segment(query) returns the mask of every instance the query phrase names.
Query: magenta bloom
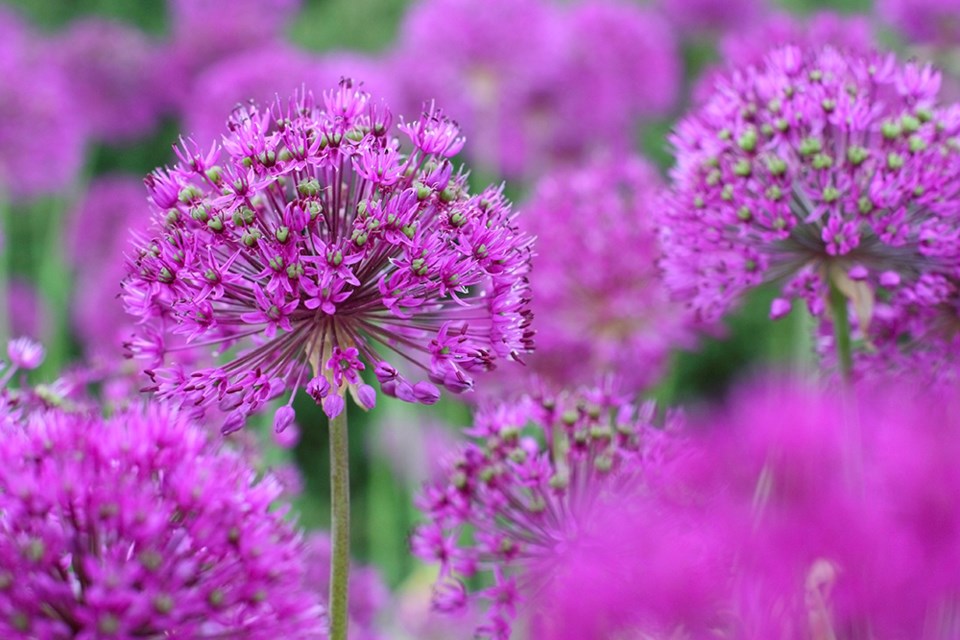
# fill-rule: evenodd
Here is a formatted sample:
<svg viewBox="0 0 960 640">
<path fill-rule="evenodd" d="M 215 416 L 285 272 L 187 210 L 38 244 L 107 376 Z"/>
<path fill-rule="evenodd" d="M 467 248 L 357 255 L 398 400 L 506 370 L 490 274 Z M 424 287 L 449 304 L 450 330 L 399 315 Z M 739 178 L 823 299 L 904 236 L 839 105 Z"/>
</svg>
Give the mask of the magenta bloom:
<svg viewBox="0 0 960 640">
<path fill-rule="evenodd" d="M 804 300 L 813 314 L 821 315 L 831 281 L 852 303 L 861 325 L 868 326 L 875 298 L 915 284 L 923 274 L 955 274 L 960 264 L 960 200 L 955 197 L 960 164 L 956 135 L 960 129 L 960 110 L 937 105 L 940 75 L 928 66 L 898 64 L 892 56 L 856 57 L 831 48 L 804 51 L 786 46 L 770 53 L 763 64 L 739 70 L 717 81 L 714 96 L 681 122 L 672 139 L 678 154 L 670 191 L 664 197 L 660 234 L 667 285 L 701 318 L 715 320 L 732 307 L 746 290 L 768 280 L 783 281 L 782 294 L 770 312 L 776 318 L 788 312 L 793 301 Z"/>
<path fill-rule="evenodd" d="M 104 419 L 56 411 L 39 414 L 28 420 L 0 420 L 4 464 L 0 474 L 0 632 L 4 637 L 69 638 L 144 637 L 241 638 L 325 638 L 322 611 L 315 593 L 303 587 L 302 539 L 284 518 L 284 511 L 271 508 L 281 489 L 267 477 L 257 482 L 257 474 L 240 458 L 211 443 L 200 428 L 164 408 L 148 407 Z"/>
<path fill-rule="evenodd" d="M 896 31 L 903 34 L 913 42 L 939 44 L 955 47 L 960 39 L 960 7 L 952 0 L 877 0 L 877 10 L 881 18 Z"/>
<path fill-rule="evenodd" d="M 680 31 L 684 36 L 691 37 L 703 32 L 722 33 L 732 30 L 738 30 L 760 19 L 766 10 L 766 3 L 762 0 L 658 0 L 659 8 Z"/>
<path fill-rule="evenodd" d="M 440 395 L 435 383 L 457 393 L 472 388 L 474 372 L 491 369 L 498 358 L 516 360 L 531 348 L 527 281 L 531 239 L 516 229 L 502 189 L 490 187 L 475 197 L 467 193 L 466 177 L 449 160 L 464 146 L 456 126 L 432 108 L 419 120 L 398 125 L 412 151 L 405 153 L 391 131 L 391 113 L 346 80 L 317 106 L 310 94 L 267 109 L 241 108 L 233 114 L 223 146 L 203 153 L 186 142 L 176 167 L 156 171 L 147 181 L 154 207 L 154 228 L 132 257 L 124 295 L 127 308 L 155 335 L 169 329 L 199 344 L 240 345 L 220 367 L 187 372 L 178 367 L 152 367 L 159 395 L 197 406 L 217 405 L 230 413 L 225 430 L 240 428 L 245 417 L 279 394 L 304 387 L 331 417 L 342 411 L 347 390 L 362 407 L 372 408 L 377 395 L 359 376 L 370 366 L 384 393 L 411 402 L 434 403 Z M 149 357 L 164 350 L 146 338 L 136 350 Z M 401 369 L 419 370 L 430 379 L 412 383 Z"/>
<path fill-rule="evenodd" d="M 144 34 L 135 28 L 116 22 L 94 18 L 73 21 L 62 34 L 58 34 L 49 44 L 58 64 L 68 79 L 75 106 L 83 116 L 92 136 L 110 142 L 128 140 L 149 132 L 156 124 L 163 109 L 167 104 L 167 91 L 161 73 L 168 62 L 162 59 L 159 47 Z"/>
<path fill-rule="evenodd" d="M 642 486 L 664 455 L 664 432 L 651 426 L 652 404 L 638 409 L 607 389 L 594 390 L 555 397 L 531 398 L 481 410 L 468 434 L 475 440 L 447 463 L 446 477 L 428 484 L 417 503 L 429 520 L 414 532 L 413 551 L 421 559 L 440 563 L 440 577 L 435 587 L 434 606 L 444 611 L 461 611 L 471 599 L 486 604 L 486 622 L 477 632 L 484 637 L 506 639 L 525 594 L 534 594 L 550 584 L 552 567 L 569 546 L 579 543 L 581 530 L 589 525 L 595 508 L 614 497 L 614 492 Z M 476 593 L 468 593 L 464 581 L 480 577 L 492 584 Z"/>
<path fill-rule="evenodd" d="M 0 77 L 4 77 L 0 100 L 0 199 L 26 200 L 44 195 L 64 193 L 70 188 L 82 165 L 86 131 L 63 68 L 52 57 L 48 49 L 33 32 L 8 10 L 0 8 Z"/>
<path fill-rule="evenodd" d="M 655 382 L 663 371 L 670 349 L 690 340 L 681 307 L 669 300 L 656 263 L 659 257 L 655 224 L 656 195 L 661 181 L 654 168 L 639 157 L 611 156 L 586 165 L 555 171 L 540 179 L 530 200 L 521 208 L 520 225 L 537 239 L 530 284 L 537 293 L 533 307 L 537 320 L 538 351 L 528 359 L 529 370 L 555 388 L 572 387 L 614 373 L 629 390 L 640 390 Z M 505 374 L 515 379 L 516 370 Z"/>
</svg>

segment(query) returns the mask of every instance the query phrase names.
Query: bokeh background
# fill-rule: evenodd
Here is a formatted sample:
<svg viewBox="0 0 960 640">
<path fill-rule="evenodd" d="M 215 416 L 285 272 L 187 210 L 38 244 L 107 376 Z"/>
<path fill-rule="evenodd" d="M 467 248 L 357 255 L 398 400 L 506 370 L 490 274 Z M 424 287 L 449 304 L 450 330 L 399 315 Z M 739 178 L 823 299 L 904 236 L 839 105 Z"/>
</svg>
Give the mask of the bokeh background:
<svg viewBox="0 0 960 640">
<path fill-rule="evenodd" d="M 520 55 L 534 51 L 537 26 L 499 16 L 511 1 L 459 3 L 481 7 L 482 27 L 460 24 L 457 13 L 435 16 L 426 28 L 437 44 L 423 43 L 405 22 L 433 0 L 304 0 L 137 2 L 125 0 L 4 0 L 0 5 L 0 199 L 2 229 L 0 338 L 25 334 L 45 342 L 49 356 L 33 378 L 41 382 L 74 362 L 105 364 L 121 355 L 122 309 L 116 301 L 128 228 L 148 216 L 141 178 L 174 159 L 171 147 L 182 133 L 207 146 L 235 102 L 286 94 L 300 85 L 319 93 L 343 76 L 352 76 L 409 112 L 418 99 L 431 99 L 430 73 L 448 73 L 451 61 L 488 56 L 491 74 L 523 75 L 522 66 L 539 64 Z M 370 612 L 377 610 L 376 632 L 385 637 L 428 637 L 428 610 L 432 570 L 411 557 L 407 540 L 417 517 L 412 497 L 470 420 L 470 406 L 447 397 L 428 410 L 387 400 L 372 414 L 350 406 L 354 557 L 380 576 L 365 587 Z M 936 43 L 918 42 L 890 27 L 870 0 L 684 1 L 637 2 L 632 3 L 658 18 L 649 38 L 668 38 L 676 86 L 662 102 L 620 132 L 620 144 L 647 157 L 665 177 L 671 163 L 669 129 L 695 98 L 697 82 L 723 62 L 721 42 L 760 30 L 773 14 L 799 22 L 823 10 L 859 17 L 875 42 L 910 56 L 930 56 L 951 67 Z M 795 366 L 811 354 L 806 313 L 798 312 L 775 324 L 767 321 L 773 291 L 761 288 L 731 317 L 670 354 L 662 373 L 643 393 L 665 404 L 694 404 L 721 395 L 733 381 L 762 366 Z M 264 418 L 243 434 L 262 468 L 274 468 L 288 481 L 295 507 L 293 514 L 310 531 L 329 528 L 328 475 L 325 417 L 302 396 L 296 407 L 299 432 L 277 441 Z M 545 167 L 528 158 L 473 162 L 471 179 L 477 186 L 506 179 L 507 189 L 520 211 Z M 644 89 L 645 76 L 613 78 L 625 95 Z M 467 126 L 468 148 L 499 144 Z M 595 90 L 586 75 L 566 88 L 571 92 Z M 457 637 L 452 629 L 433 630 L 435 637 Z M 579 5 L 581 0 L 554 0 L 557 7 Z M 663 69 L 646 69 L 651 83 Z M 457 104 L 443 105 L 455 120 Z M 577 121 L 562 123 L 573 136 Z M 552 109 L 548 95 L 541 109 Z"/>
</svg>

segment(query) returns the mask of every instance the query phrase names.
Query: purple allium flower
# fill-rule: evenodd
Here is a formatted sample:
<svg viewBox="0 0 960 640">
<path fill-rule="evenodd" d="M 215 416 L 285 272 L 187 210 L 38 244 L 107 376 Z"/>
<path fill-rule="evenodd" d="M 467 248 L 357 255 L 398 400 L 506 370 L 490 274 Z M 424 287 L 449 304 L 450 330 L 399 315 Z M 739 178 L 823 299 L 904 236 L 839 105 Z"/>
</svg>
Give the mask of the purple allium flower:
<svg viewBox="0 0 960 640">
<path fill-rule="evenodd" d="M 122 353 L 123 342 L 133 331 L 133 322 L 124 312 L 120 298 L 120 282 L 126 274 L 126 264 L 123 255 L 130 245 L 130 229 L 145 231 L 149 207 L 142 181 L 132 176 L 113 174 L 99 177 L 91 183 L 86 193 L 70 213 L 66 237 L 68 259 L 73 269 L 74 281 L 72 308 L 73 324 L 86 355 L 108 359 L 118 358 Z"/>
<path fill-rule="evenodd" d="M 559 11 L 549 0 L 426 0 L 412 5 L 401 26 L 395 65 L 403 70 L 403 87 L 409 94 L 408 102 L 419 105 L 423 100 L 436 98 L 456 114 L 466 133 L 475 141 L 467 151 L 473 162 L 489 171 L 510 177 L 529 172 L 530 165 L 540 161 L 536 156 L 544 128 L 553 129 L 549 119 L 549 104 L 561 64 L 560 52 L 564 51 L 564 29 Z"/>
<path fill-rule="evenodd" d="M 722 64 L 705 71 L 696 83 L 694 93 L 699 102 L 708 100 L 712 94 L 714 82 L 728 70 L 763 64 L 768 53 L 773 48 L 791 45 L 804 49 L 831 46 L 866 57 L 876 51 L 877 45 L 869 20 L 865 16 L 839 14 L 829 11 L 821 11 L 806 17 L 800 17 L 785 13 L 773 13 L 766 16 L 762 20 L 746 23 L 735 30 L 728 31 L 719 42 Z"/>
<path fill-rule="evenodd" d="M 468 434 L 475 440 L 448 462 L 446 477 L 428 484 L 417 502 L 429 521 L 416 529 L 412 543 L 415 556 L 441 564 L 440 576 L 435 587 L 434 607 L 449 611 L 461 611 L 471 599 L 487 604 L 486 621 L 478 631 L 483 637 L 506 638 L 524 595 L 537 592 L 552 581 L 550 568 L 569 546 L 579 543 L 581 531 L 590 524 L 592 511 L 619 491 L 643 486 L 665 453 L 665 433 L 651 426 L 653 405 L 636 408 L 606 388 L 553 397 L 531 398 L 481 410 Z M 465 579 L 485 579 L 490 586 L 468 595 Z"/>
<path fill-rule="evenodd" d="M 0 7 L 0 77 L 4 78 L 0 99 L 0 199 L 26 200 L 42 195 L 66 192 L 81 167 L 86 133 L 79 110 L 73 105 L 73 98 L 66 75 L 37 36 L 9 10 Z"/>
<path fill-rule="evenodd" d="M 161 77 L 163 65 L 168 64 L 160 58 L 160 49 L 144 34 L 135 28 L 116 22 L 95 18 L 73 21 L 62 34 L 58 34 L 49 44 L 56 60 L 68 79 L 75 106 L 83 116 L 91 135 L 110 142 L 128 140 L 149 132 L 156 124 L 166 103 L 164 96 L 167 89 Z"/>
<path fill-rule="evenodd" d="M 760 19 L 767 9 L 764 0 L 658 0 L 658 6 L 671 22 L 687 37 L 693 37 L 697 34 L 705 32 L 720 33 L 735 29 L 740 29 Z"/>
<path fill-rule="evenodd" d="M 456 126 L 432 107 L 418 120 L 398 125 L 411 147 L 406 153 L 391 132 L 391 113 L 345 80 L 317 106 L 310 94 L 267 109 L 241 108 L 233 114 L 223 146 L 203 153 L 188 141 L 178 152 L 180 164 L 154 172 L 147 180 L 155 211 L 152 238 L 142 241 L 131 261 L 124 297 L 128 311 L 139 317 L 146 331 L 161 335 L 167 328 L 201 344 L 245 345 L 222 366 L 189 372 L 178 366 L 151 367 L 159 395 L 197 406 L 216 405 L 229 414 L 224 430 L 242 427 L 245 416 L 281 393 L 304 387 L 330 417 L 342 411 L 347 390 L 360 406 L 371 408 L 377 396 L 359 375 L 369 367 L 386 395 L 430 405 L 439 398 L 437 383 L 456 393 L 472 388 L 474 372 L 491 369 L 498 358 L 517 360 L 532 347 L 526 276 L 532 240 L 514 227 L 513 216 L 500 188 L 490 187 L 475 197 L 467 194 L 466 175 L 449 160 L 464 146 Z M 399 368 L 419 369 L 431 379 L 412 383 Z M 164 347 L 147 340 L 144 348 L 162 356 Z"/>
<path fill-rule="evenodd" d="M 875 297 L 915 283 L 924 274 L 955 274 L 960 264 L 960 205 L 956 185 L 960 172 L 957 133 L 960 128 L 960 109 L 938 107 L 939 74 L 926 65 L 897 63 L 892 56 L 857 57 L 832 48 L 805 51 L 788 46 L 772 51 L 762 64 L 737 71 L 717 82 L 714 96 L 680 123 L 672 139 L 678 154 L 671 190 L 664 197 L 661 223 L 662 263 L 668 285 L 701 319 L 714 320 L 734 305 L 744 291 L 765 281 L 783 280 L 782 299 L 775 302 L 774 315 L 782 315 L 796 299 L 805 301 L 813 315 L 821 315 L 830 282 L 852 302 L 860 323 L 868 326 Z"/>
<path fill-rule="evenodd" d="M 244 50 L 257 49 L 269 44 L 280 45 L 284 38 L 284 31 L 300 9 L 301 0 L 236 0 L 226 7 L 218 0 L 168 0 L 171 28 L 170 56 L 172 64 L 192 78 L 198 71 L 226 57 L 234 55 Z"/>
<path fill-rule="evenodd" d="M 350 617 L 349 632 L 351 640 L 376 640 L 386 637 L 378 631 L 377 618 L 386 606 L 390 594 L 379 573 L 374 567 L 364 566 L 353 566 L 350 570 L 350 582 L 349 613 Z M 326 598 L 329 591 L 330 571 L 332 547 L 329 533 L 314 531 L 307 536 L 305 556 L 307 571 L 304 578 L 306 587 L 318 593 L 320 598 Z"/>
<path fill-rule="evenodd" d="M 563 64 L 557 84 L 551 87 L 550 103 L 542 105 L 547 117 L 555 109 L 552 147 L 558 152 L 579 155 L 597 145 L 630 149 L 633 145 L 632 132 L 638 121 L 666 115 L 677 101 L 682 80 L 682 63 L 678 43 L 669 24 L 653 10 L 620 0 L 580 0 L 563 8 L 562 18 L 565 31 L 565 49 L 561 55 Z"/>
<path fill-rule="evenodd" d="M 896 31 L 904 34 L 913 42 L 922 43 L 943 44 L 955 47 L 960 39 L 960 8 L 954 0 L 877 0 L 877 10 L 881 18 Z"/>
<path fill-rule="evenodd" d="M 852 395 L 779 380 L 750 385 L 733 396 L 722 411 L 712 411 L 689 426 L 686 450 L 666 461 L 658 481 L 643 492 L 624 493 L 593 512 L 591 546 L 569 548 L 550 568 L 562 577 L 540 592 L 543 624 L 532 637 L 559 640 L 589 637 L 781 638 L 788 639 L 916 638 L 926 640 L 953 638 L 960 632 L 954 608 L 960 583 L 960 474 L 955 461 L 960 452 L 960 397 L 955 390 L 923 393 L 913 379 L 906 378 L 893 385 L 859 387 Z"/>
<path fill-rule="evenodd" d="M 436 96 L 462 118 L 464 130 L 476 142 L 468 151 L 475 163 L 488 171 L 509 176 L 531 175 L 559 160 L 579 156 L 599 146 L 628 147 L 632 136 L 624 134 L 641 119 L 661 115 L 674 104 L 678 92 L 681 66 L 677 45 L 667 24 L 652 12 L 619 0 L 582 0 L 569 6 L 547 0 L 427 0 L 412 7 L 402 26 L 396 65 L 404 70 L 404 87 L 414 103 Z"/>
<path fill-rule="evenodd" d="M 284 511 L 271 508 L 281 489 L 268 477 L 262 480 L 242 459 L 212 444 L 194 424 L 163 407 L 151 406 L 104 419 L 54 410 L 6 427 L 1 440 L 4 464 L 0 472 L 0 612 L 0 634 L 5 637 L 82 638 L 178 636 L 196 638 L 325 638 L 322 609 L 316 594 L 303 586 L 302 537 L 284 518 Z"/>
<path fill-rule="evenodd" d="M 663 370 L 671 348 L 690 340 L 681 307 L 669 300 L 656 263 L 659 257 L 655 223 L 656 196 L 661 180 L 652 166 L 637 156 L 611 156 L 593 160 L 591 164 L 554 171 L 541 179 L 519 216 L 521 227 L 537 239 L 530 284 L 537 293 L 533 307 L 537 320 L 538 351 L 528 359 L 529 371 L 557 388 L 577 386 L 613 372 L 628 390 L 640 390 L 655 382 Z M 514 370 L 504 374 L 516 380 Z"/>
<path fill-rule="evenodd" d="M 262 104 L 270 102 L 278 96 L 288 96 L 304 87 L 333 86 L 343 77 L 363 77 L 365 90 L 389 100 L 396 92 L 392 87 L 392 81 L 373 60 L 354 53 L 327 53 L 322 56 L 313 55 L 284 45 L 273 44 L 264 48 L 247 51 L 228 57 L 204 69 L 193 83 L 189 98 L 184 105 L 184 130 L 192 139 L 203 142 L 218 140 L 226 131 L 224 115 L 237 105 L 251 101 Z"/>
</svg>

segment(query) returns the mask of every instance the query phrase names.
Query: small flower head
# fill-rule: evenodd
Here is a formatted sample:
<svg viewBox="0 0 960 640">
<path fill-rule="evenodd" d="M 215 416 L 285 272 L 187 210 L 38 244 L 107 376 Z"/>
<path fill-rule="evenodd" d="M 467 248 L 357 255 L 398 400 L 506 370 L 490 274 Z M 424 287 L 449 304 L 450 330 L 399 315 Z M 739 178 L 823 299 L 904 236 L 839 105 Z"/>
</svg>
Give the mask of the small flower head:
<svg viewBox="0 0 960 640">
<path fill-rule="evenodd" d="M 823 312 L 825 292 L 832 283 L 850 300 L 861 323 L 869 324 L 874 299 L 917 281 L 924 274 L 954 274 L 960 265 L 960 201 L 952 197 L 951 185 L 960 177 L 960 110 L 937 105 L 940 75 L 929 67 L 914 63 L 901 65 L 891 56 L 857 57 L 829 47 L 805 50 L 789 46 L 771 51 L 762 64 L 735 71 L 717 82 L 711 98 L 679 124 L 672 141 L 679 152 L 670 190 L 665 197 L 661 229 L 665 276 L 670 287 L 702 318 L 716 319 L 737 302 L 743 292 L 765 281 L 783 280 L 782 301 L 804 301 L 815 316 Z M 899 275 L 899 285 L 890 285 L 889 272 Z"/>
<path fill-rule="evenodd" d="M 0 473 L 0 635 L 7 637 L 154 637 L 169 634 L 186 637 L 321 638 L 324 631 L 319 598 L 303 585 L 302 543 L 299 535 L 273 506 L 281 488 L 268 477 L 257 481 L 257 473 L 239 457 L 212 444 L 201 429 L 165 408 L 147 407 L 117 415 L 109 420 L 54 410 L 6 425 L 0 444 L 5 462 Z"/>
<path fill-rule="evenodd" d="M 506 638 L 524 594 L 537 591 L 542 585 L 531 584 L 530 576 L 536 575 L 539 582 L 548 584 L 552 578 L 550 568 L 569 545 L 577 545 L 595 507 L 611 497 L 613 492 L 643 485 L 655 470 L 665 450 L 664 433 L 651 425 L 652 404 L 638 409 L 605 388 L 555 397 L 525 398 L 519 402 L 481 409 L 469 434 L 474 440 L 448 462 L 446 476 L 427 485 L 418 502 L 428 520 L 413 534 L 414 555 L 440 564 L 440 577 L 435 588 L 434 606 L 442 610 L 459 611 L 471 600 L 486 603 L 486 621 L 479 631 L 493 638 Z M 491 585 L 470 595 L 464 580 L 478 577 Z"/>
<path fill-rule="evenodd" d="M 393 134 L 391 113 L 346 80 L 317 104 L 309 94 L 269 108 L 242 108 L 233 114 L 222 146 L 203 151 L 185 142 L 178 166 L 157 171 L 146 180 L 154 207 L 154 227 L 132 255 L 124 295 L 127 309 L 155 333 L 171 330 L 199 343 L 237 346 L 222 366 L 190 372 L 160 366 L 151 369 L 160 394 L 196 406 L 215 405 L 230 413 L 229 428 L 239 427 L 247 415 L 281 393 L 303 387 L 332 416 L 342 412 L 347 392 L 365 409 L 373 405 L 376 396 L 359 375 L 363 370 L 375 375 L 384 394 L 430 405 L 440 397 L 436 384 L 458 393 L 472 387 L 474 372 L 491 369 L 498 359 L 516 360 L 532 347 L 526 276 L 532 240 L 513 226 L 513 215 L 499 187 L 469 195 L 464 172 L 455 172 L 450 159 L 464 146 L 456 126 L 432 107 L 418 120 L 399 124 L 409 152 Z M 429 380 L 411 381 L 406 370 L 419 370 Z"/>
</svg>

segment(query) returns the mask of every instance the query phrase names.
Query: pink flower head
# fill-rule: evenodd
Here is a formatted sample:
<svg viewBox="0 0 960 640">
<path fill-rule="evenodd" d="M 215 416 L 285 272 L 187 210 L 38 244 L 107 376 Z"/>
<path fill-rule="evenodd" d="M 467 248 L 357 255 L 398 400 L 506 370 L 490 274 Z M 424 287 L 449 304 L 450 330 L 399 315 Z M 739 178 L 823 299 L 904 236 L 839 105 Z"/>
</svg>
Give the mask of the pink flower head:
<svg viewBox="0 0 960 640">
<path fill-rule="evenodd" d="M 0 7 L 0 72 L 4 86 L 0 94 L 0 199 L 26 200 L 44 195 L 64 193 L 72 186 L 72 182 L 82 166 L 86 131 L 80 112 L 76 105 L 65 70 L 58 64 L 40 38 L 7 9 Z"/>
<path fill-rule="evenodd" d="M 897 31 L 905 35 L 910 41 L 923 44 L 942 44 L 949 47 L 955 47 L 960 39 L 960 7 L 952 0 L 877 0 L 877 11 L 884 22 Z"/>
<path fill-rule="evenodd" d="M 549 566 L 562 577 L 539 591 L 538 605 L 543 614 L 533 636 L 553 640 L 595 637 L 780 638 L 794 640 L 818 638 L 913 638 L 931 640 L 955 637 L 960 629 L 952 613 L 960 579 L 960 478 L 955 461 L 960 452 L 960 398 L 955 390 L 927 392 L 908 378 L 894 385 L 865 385 L 851 395 L 781 380 L 750 384 L 735 394 L 721 411 L 711 411 L 690 425 L 684 449 L 662 466 L 658 482 L 647 484 L 645 492 L 619 492 L 605 507 L 593 510 L 588 545 L 571 546 Z"/>
<path fill-rule="evenodd" d="M 669 300 L 657 266 L 659 255 L 655 223 L 656 194 L 661 182 L 654 168 L 638 156 L 612 156 L 591 161 L 588 165 L 553 171 L 538 182 L 531 198 L 521 209 L 520 223 L 537 241 L 530 286 L 538 292 L 533 307 L 537 322 L 538 351 L 527 359 L 528 370 L 556 388 L 571 387 L 614 373 L 629 390 L 640 390 L 655 382 L 663 371 L 670 349 L 689 340 L 681 307 Z M 505 371 L 510 378 L 519 372 Z"/>
<path fill-rule="evenodd" d="M 740 29 L 760 19 L 766 9 L 764 0 L 659 0 L 658 4 L 660 9 L 685 37 L 692 38 L 701 33 L 723 33 L 729 30 Z"/>
<path fill-rule="evenodd" d="M 434 108 L 398 128 L 410 143 L 410 152 L 402 151 L 391 127 L 391 113 L 347 80 L 317 103 L 309 93 L 269 109 L 241 108 L 233 114 L 223 145 L 202 153 L 189 141 L 179 150 L 180 164 L 157 171 L 146 179 L 155 211 L 152 237 L 139 243 L 124 284 L 126 307 L 148 329 L 184 334 L 200 343 L 240 346 L 221 366 L 179 375 L 162 366 L 151 368 L 160 394 L 198 407 L 216 405 L 232 414 L 231 427 L 281 393 L 305 386 L 330 416 L 343 410 L 347 390 L 365 408 L 374 401 L 357 372 L 371 368 L 383 392 L 410 402 L 433 403 L 439 398 L 438 383 L 457 393 L 472 387 L 474 372 L 490 369 L 498 359 L 516 360 L 532 348 L 526 279 L 532 239 L 517 229 L 501 188 L 489 187 L 477 196 L 468 194 L 465 173 L 455 171 L 450 159 L 464 145 L 457 128 Z M 421 371 L 430 381 L 413 382 L 391 362 Z"/>
<path fill-rule="evenodd" d="M 642 487 L 664 454 L 664 433 L 651 425 L 652 404 L 638 409 L 606 388 L 555 397 L 527 398 L 515 403 L 489 407 L 479 412 L 468 435 L 475 439 L 446 464 L 447 476 L 428 484 L 417 502 L 428 520 L 413 533 L 413 553 L 422 559 L 440 563 L 440 577 L 435 588 L 434 606 L 441 610 L 460 611 L 471 601 L 486 604 L 486 621 L 477 632 L 486 637 L 506 639 L 525 594 L 535 593 L 553 580 L 552 567 L 569 546 L 578 544 L 581 531 L 590 524 L 594 508 L 628 487 Z M 464 581 L 482 575 L 493 585 L 484 590 L 468 592 Z"/>
<path fill-rule="evenodd" d="M 960 108 L 938 106 L 939 73 L 916 62 L 900 66 L 892 56 L 859 57 L 829 47 L 804 51 L 790 46 L 772 50 L 762 64 L 738 70 L 716 82 L 714 95 L 679 124 L 672 140 L 679 156 L 663 203 L 660 234 L 666 283 L 700 318 L 716 319 L 734 305 L 745 291 L 765 281 L 783 280 L 782 300 L 806 302 L 812 314 L 820 315 L 830 282 L 849 299 L 862 326 L 869 325 L 875 298 L 897 291 L 886 273 L 900 274 L 899 286 L 912 286 L 923 274 L 956 274 L 960 265 L 960 201 L 952 196 L 960 171 L 957 135 L 960 130 Z"/>
<path fill-rule="evenodd" d="M 0 473 L 0 601 L 0 634 L 4 637 L 154 637 L 169 634 L 186 637 L 325 638 L 322 609 L 315 593 L 305 587 L 301 537 L 274 505 L 281 487 L 268 476 L 262 480 L 241 458 L 210 442 L 201 428 L 165 408 L 147 406 L 109 419 L 52 411 L 6 425 L 0 444 L 5 462 Z"/>
<path fill-rule="evenodd" d="M 68 79 L 75 106 L 84 118 L 92 136 L 111 142 L 128 140 L 149 132 L 157 123 L 167 101 L 161 75 L 167 63 L 161 59 L 159 46 L 151 42 L 146 35 L 134 28 L 121 23 L 95 18 L 73 21 L 64 32 L 55 36 L 49 45 L 56 60 Z"/>
</svg>

